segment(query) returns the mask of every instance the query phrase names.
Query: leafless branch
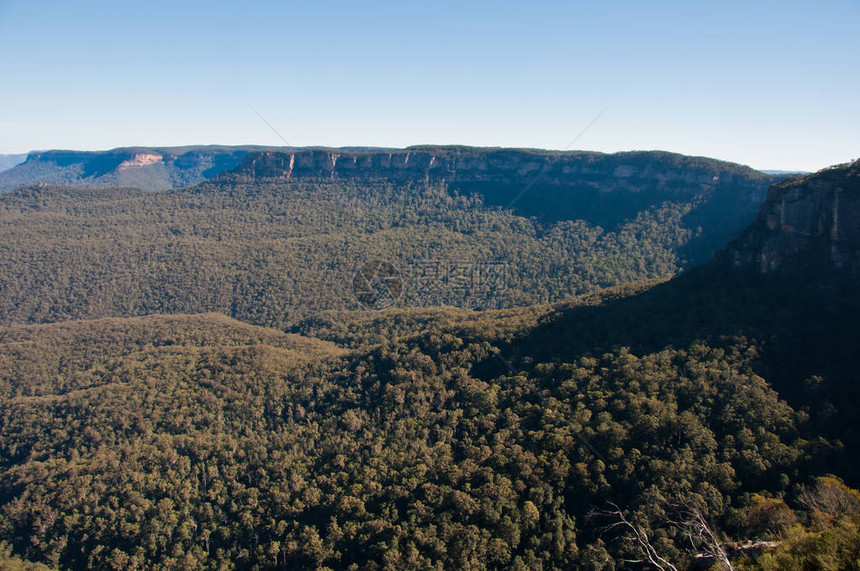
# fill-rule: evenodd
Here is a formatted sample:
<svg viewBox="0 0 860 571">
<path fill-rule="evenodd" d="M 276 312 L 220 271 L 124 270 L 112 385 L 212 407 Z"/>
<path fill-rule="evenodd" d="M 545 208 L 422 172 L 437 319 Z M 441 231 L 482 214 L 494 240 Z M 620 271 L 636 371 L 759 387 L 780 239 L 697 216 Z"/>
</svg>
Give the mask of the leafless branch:
<svg viewBox="0 0 860 571">
<path fill-rule="evenodd" d="M 685 504 L 679 512 L 679 520 L 669 520 L 669 523 L 675 526 L 683 533 L 690 543 L 693 551 L 711 558 L 718 562 L 729 571 L 735 571 L 722 542 L 715 532 L 713 527 L 698 508 Z"/>
<path fill-rule="evenodd" d="M 626 540 L 632 542 L 643 556 L 642 560 L 624 560 L 629 563 L 640 563 L 647 562 L 660 571 L 678 571 L 678 568 L 657 552 L 644 528 L 631 522 L 617 505 L 611 502 L 607 502 L 611 509 L 593 511 L 588 517 L 598 517 L 610 519 L 610 523 L 601 528 L 603 532 L 621 532 Z"/>
</svg>

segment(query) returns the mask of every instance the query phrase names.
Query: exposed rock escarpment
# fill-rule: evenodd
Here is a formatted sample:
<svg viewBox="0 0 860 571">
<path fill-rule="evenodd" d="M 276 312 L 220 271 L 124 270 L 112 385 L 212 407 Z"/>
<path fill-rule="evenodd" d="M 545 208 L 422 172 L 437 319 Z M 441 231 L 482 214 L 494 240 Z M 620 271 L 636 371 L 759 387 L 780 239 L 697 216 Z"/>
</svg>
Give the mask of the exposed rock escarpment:
<svg viewBox="0 0 860 571">
<path fill-rule="evenodd" d="M 767 180 L 766 176 L 745 167 L 716 160 L 654 151 L 607 154 L 591 152 L 562 152 L 510 149 L 485 149 L 465 147 L 412 147 L 403 150 L 351 152 L 332 149 L 299 150 L 291 152 L 262 152 L 248 154 L 234 173 L 259 178 L 293 178 L 306 177 L 345 178 L 428 179 L 436 181 L 463 182 L 528 183 L 539 175 L 542 184 L 599 184 L 602 191 L 622 190 L 637 192 L 646 190 L 679 188 L 677 184 L 713 186 L 730 184 L 739 179 Z"/>
<path fill-rule="evenodd" d="M 136 153 L 133 157 L 122 162 L 117 168 L 128 168 L 143 167 L 152 165 L 162 163 L 164 158 L 162 155 L 155 153 Z"/>
<path fill-rule="evenodd" d="M 729 250 L 732 262 L 738 266 L 753 266 L 765 273 L 781 270 L 798 257 L 805 257 L 811 262 L 834 269 L 860 270 L 860 160 L 850 163 L 829 168 L 803 178 L 786 181 L 772 186 L 755 222 L 737 238 Z"/>
</svg>

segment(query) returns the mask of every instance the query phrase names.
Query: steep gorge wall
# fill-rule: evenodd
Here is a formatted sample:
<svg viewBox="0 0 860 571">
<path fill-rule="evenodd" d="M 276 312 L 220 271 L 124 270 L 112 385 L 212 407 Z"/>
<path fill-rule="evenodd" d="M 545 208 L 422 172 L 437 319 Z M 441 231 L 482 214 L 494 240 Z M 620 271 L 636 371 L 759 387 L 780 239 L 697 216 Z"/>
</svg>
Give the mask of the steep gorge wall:
<svg viewBox="0 0 860 571">
<path fill-rule="evenodd" d="M 781 270 L 790 262 L 802 255 L 821 265 L 835 269 L 860 270 L 860 160 L 851 163 L 830 168 L 800 179 L 791 180 L 772 186 L 754 224 L 741 234 L 729 250 L 733 263 L 738 266 L 753 266 L 765 273 Z"/>
</svg>

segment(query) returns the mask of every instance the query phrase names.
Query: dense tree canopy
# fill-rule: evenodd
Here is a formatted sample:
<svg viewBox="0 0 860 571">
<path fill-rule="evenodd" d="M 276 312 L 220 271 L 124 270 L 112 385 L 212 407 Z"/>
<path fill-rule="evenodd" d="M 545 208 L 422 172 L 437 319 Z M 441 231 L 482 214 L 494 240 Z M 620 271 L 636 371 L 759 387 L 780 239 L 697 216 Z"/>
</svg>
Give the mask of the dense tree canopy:
<svg viewBox="0 0 860 571">
<path fill-rule="evenodd" d="M 649 557 L 677 570 L 730 561 L 742 569 L 840 569 L 856 567 L 860 543 L 858 392 L 860 298 L 853 272 L 808 260 L 769 275 L 734 267 L 726 256 L 667 281 L 681 266 L 694 202 L 669 202 L 644 210 L 613 229 L 570 220 L 549 224 L 485 206 L 478 195 L 461 195 L 441 185 L 371 181 L 251 180 L 235 177 L 158 194 L 129 189 L 22 188 L 0 199 L 0 569 L 244 570 L 285 569 L 641 569 Z M 379 287 L 395 276 L 372 273 L 434 261 L 505 263 L 509 282 L 458 282 L 457 299 L 500 299 L 504 309 L 473 311 L 430 302 L 415 275 L 402 272 L 403 298 L 389 310 L 358 309 L 353 287 Z M 354 270 L 372 259 L 370 277 Z"/>
<path fill-rule="evenodd" d="M 681 346 L 632 350 L 622 345 L 599 350 L 550 351 L 553 359 L 523 348 L 577 315 L 583 327 L 612 322 L 654 289 L 629 287 L 557 306 L 477 313 L 449 310 L 393 310 L 355 315 L 357 322 L 404 334 L 386 337 L 349 321 L 346 315 L 300 326 L 342 345 L 249 326 L 215 315 L 117 319 L 35 326 L 13 326 L 0 330 L 0 361 L 6 374 L 0 381 L 0 488 L 4 490 L 0 534 L 22 557 L 62 569 L 269 569 L 289 567 L 375 569 L 613 568 L 613 561 L 638 557 L 624 537 L 600 532 L 603 522 L 588 515 L 612 502 L 648 531 L 662 553 L 680 563 L 690 561 L 683 533 L 669 524 L 675 505 L 696 505 L 721 531 L 737 539 L 773 539 L 781 508 L 807 518 L 802 493 L 810 475 L 827 467 L 840 442 L 819 437 L 809 412 L 791 407 L 759 374 L 768 343 L 741 335 L 706 334 Z M 852 541 L 849 512 L 834 526 L 793 532 L 792 539 L 813 552 L 820 541 Z"/>
<path fill-rule="evenodd" d="M 252 324 L 280 327 L 322 311 L 360 308 L 353 291 L 353 274 L 366 262 L 377 259 L 390 261 L 401 273 L 406 286 L 399 303 L 404 306 L 508 307 L 550 302 L 572 295 L 640 279 L 671 276 L 685 264 L 682 250 L 697 233 L 685 219 L 699 198 L 682 199 L 643 209 L 615 228 L 602 228 L 577 219 L 546 224 L 482 205 L 480 195 L 460 195 L 439 185 L 377 181 L 248 181 L 228 179 L 189 188 L 155 193 L 131 189 L 80 189 L 64 187 L 28 187 L 0 196 L 0 323 L 54 322 L 68 319 L 135 316 L 153 313 L 194 313 L 216 311 Z M 497 267 L 496 279 L 482 279 L 481 270 Z"/>
</svg>

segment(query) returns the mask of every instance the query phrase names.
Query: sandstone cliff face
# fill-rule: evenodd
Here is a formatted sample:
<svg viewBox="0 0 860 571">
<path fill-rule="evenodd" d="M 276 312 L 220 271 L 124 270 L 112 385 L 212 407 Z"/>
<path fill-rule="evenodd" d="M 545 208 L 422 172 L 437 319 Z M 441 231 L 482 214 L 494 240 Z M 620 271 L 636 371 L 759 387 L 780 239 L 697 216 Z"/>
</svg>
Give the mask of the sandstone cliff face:
<svg viewBox="0 0 860 571">
<path fill-rule="evenodd" d="M 789 263 L 802 256 L 808 261 L 835 269 L 845 269 L 854 272 L 860 271 L 860 160 L 851 163 L 830 168 L 805 177 L 773 185 L 753 225 L 741 234 L 729 249 L 731 260 L 737 266 L 753 266 L 765 273 L 785 269 Z"/>
<path fill-rule="evenodd" d="M 633 192 L 648 190 L 670 190 L 689 185 L 708 187 L 731 184 L 738 178 L 767 179 L 765 175 L 730 163 L 660 152 L 636 152 L 609 154 L 585 152 L 558 152 L 505 149 L 480 149 L 464 147 L 417 147 L 402 150 L 355 152 L 328 149 L 251 153 L 233 173 L 256 178 L 280 178 L 284 179 L 308 177 L 337 178 L 384 178 L 390 180 L 426 180 L 452 182 L 489 182 L 503 184 L 527 184 L 539 176 L 542 184 L 559 185 L 577 183 L 599 185 L 602 192 L 618 190 Z M 761 199 L 765 190 L 759 189 Z"/>
<path fill-rule="evenodd" d="M 163 155 L 152 153 L 137 153 L 132 157 L 124 161 L 118 165 L 118 169 L 142 167 L 158 164 L 163 162 Z"/>
</svg>

